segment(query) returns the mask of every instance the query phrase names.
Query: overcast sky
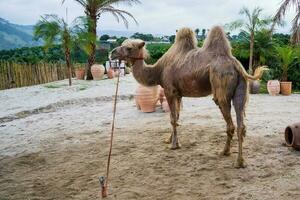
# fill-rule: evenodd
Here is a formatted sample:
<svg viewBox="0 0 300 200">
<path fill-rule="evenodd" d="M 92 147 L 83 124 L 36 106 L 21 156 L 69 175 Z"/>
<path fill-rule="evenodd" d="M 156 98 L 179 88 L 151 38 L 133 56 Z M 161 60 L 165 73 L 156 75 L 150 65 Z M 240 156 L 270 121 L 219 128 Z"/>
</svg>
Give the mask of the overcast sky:
<svg viewBox="0 0 300 200">
<path fill-rule="evenodd" d="M 118 8 L 127 10 L 135 16 L 139 23 L 138 27 L 132 20 L 129 26 L 129 31 L 151 33 L 173 34 L 176 29 L 185 26 L 193 28 L 209 28 L 214 25 L 221 25 L 240 18 L 239 11 L 244 5 L 252 10 L 255 6 L 263 7 L 265 16 L 272 15 L 276 12 L 282 0 L 141 0 L 141 4 L 130 7 L 124 4 L 117 5 Z M 57 14 L 61 16 L 65 16 L 66 7 L 68 7 L 69 22 L 77 16 L 83 15 L 83 10 L 77 3 L 72 0 L 66 0 L 66 4 L 62 5 L 60 0 L 0 0 L 0 17 L 7 19 L 13 23 L 22 24 L 35 24 L 41 15 L 46 14 Z M 121 30 L 127 30 L 122 23 L 117 23 L 114 17 L 108 14 L 104 14 L 101 18 L 98 24 L 100 29 Z M 290 28 L 289 23 L 291 21 L 294 11 L 291 9 L 286 18 L 287 25 L 278 31 L 287 33 Z"/>
</svg>

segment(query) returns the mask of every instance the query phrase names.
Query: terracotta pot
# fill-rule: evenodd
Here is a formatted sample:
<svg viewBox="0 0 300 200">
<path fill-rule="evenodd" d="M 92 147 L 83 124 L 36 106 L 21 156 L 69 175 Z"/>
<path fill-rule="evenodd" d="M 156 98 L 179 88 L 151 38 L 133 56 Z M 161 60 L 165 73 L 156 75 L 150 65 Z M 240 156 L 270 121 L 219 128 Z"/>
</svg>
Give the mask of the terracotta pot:
<svg viewBox="0 0 300 200">
<path fill-rule="evenodd" d="M 85 69 L 77 69 L 75 70 L 76 78 L 76 79 L 81 80 L 83 80 L 85 75 Z"/>
<path fill-rule="evenodd" d="M 251 81 L 250 84 L 250 93 L 253 94 L 259 94 L 260 88 L 260 81 L 258 80 L 253 80 L 255 81 Z"/>
<path fill-rule="evenodd" d="M 164 112 L 169 112 L 170 110 L 169 105 L 166 98 L 164 91 L 164 90 L 160 85 L 159 88 L 159 101 L 161 105 Z"/>
<path fill-rule="evenodd" d="M 162 106 L 162 103 L 164 100 L 165 97 L 166 99 L 165 95 L 164 90 L 160 85 L 159 87 L 159 102 Z"/>
<path fill-rule="evenodd" d="M 138 109 L 140 108 L 142 112 L 154 112 L 155 110 L 156 104 L 158 100 L 158 86 L 148 87 L 144 87 L 146 86 L 139 85 L 137 89 L 136 90 L 135 99 Z"/>
<path fill-rule="evenodd" d="M 110 67 L 107 71 L 107 75 L 109 79 L 111 79 L 115 77 L 115 73 L 113 69 L 111 68 Z"/>
<path fill-rule="evenodd" d="M 267 89 L 270 95 L 274 96 L 279 94 L 280 92 L 280 82 L 277 80 L 269 80 L 267 84 Z"/>
<path fill-rule="evenodd" d="M 292 90 L 292 82 L 280 82 L 280 90 L 282 95 L 290 95 Z"/>
<path fill-rule="evenodd" d="M 297 150 L 300 150 L 300 122 L 289 126 L 285 129 L 285 138 L 286 144 L 288 147 L 292 147 Z"/>
<path fill-rule="evenodd" d="M 164 99 L 164 101 L 162 103 L 162 108 L 164 112 L 170 112 L 170 108 L 168 103 L 166 99 Z"/>
<path fill-rule="evenodd" d="M 91 71 L 92 75 L 94 80 L 99 80 L 103 79 L 104 74 L 105 70 L 104 66 L 103 65 L 95 64 L 93 66 L 92 64 Z"/>
</svg>

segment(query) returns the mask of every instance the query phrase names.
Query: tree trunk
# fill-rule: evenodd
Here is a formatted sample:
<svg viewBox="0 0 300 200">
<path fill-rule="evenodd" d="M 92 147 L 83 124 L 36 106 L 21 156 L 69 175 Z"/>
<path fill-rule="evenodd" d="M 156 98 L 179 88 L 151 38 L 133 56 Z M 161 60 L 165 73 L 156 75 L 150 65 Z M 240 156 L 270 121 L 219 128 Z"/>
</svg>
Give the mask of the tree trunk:
<svg viewBox="0 0 300 200">
<path fill-rule="evenodd" d="M 85 79 L 90 80 L 92 80 L 93 79 L 91 71 L 91 67 L 94 63 L 95 65 L 96 57 L 96 41 L 92 41 L 94 42 L 91 42 L 91 53 L 88 58 L 88 63 L 86 71 L 87 78 Z M 97 30 L 96 32 L 97 26 L 97 18 L 96 13 L 90 16 L 91 20 L 91 25 L 90 23 L 88 32 L 92 33 L 96 40 L 97 36 Z"/>
<path fill-rule="evenodd" d="M 67 46 L 65 50 L 65 55 L 66 63 L 68 70 L 69 86 L 73 85 L 72 84 L 72 69 L 70 59 L 70 50 Z"/>
<path fill-rule="evenodd" d="M 254 43 L 254 32 L 251 32 L 250 39 L 250 50 L 249 65 L 249 73 L 252 74 L 253 74 L 253 59 Z"/>
<path fill-rule="evenodd" d="M 283 81 L 284 82 L 288 81 L 288 70 L 283 70 L 282 82 Z M 285 67 L 285 69 L 286 69 L 286 68 Z"/>
</svg>

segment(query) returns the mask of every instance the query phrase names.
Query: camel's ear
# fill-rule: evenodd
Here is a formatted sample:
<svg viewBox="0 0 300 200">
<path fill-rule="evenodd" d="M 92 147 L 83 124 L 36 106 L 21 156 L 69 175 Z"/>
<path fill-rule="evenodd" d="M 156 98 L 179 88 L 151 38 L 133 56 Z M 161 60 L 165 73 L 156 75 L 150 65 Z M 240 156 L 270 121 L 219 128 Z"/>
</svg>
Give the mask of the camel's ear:
<svg viewBox="0 0 300 200">
<path fill-rule="evenodd" d="M 143 48 L 145 46 L 145 42 L 143 41 L 139 43 L 138 46 L 139 49 Z"/>
</svg>

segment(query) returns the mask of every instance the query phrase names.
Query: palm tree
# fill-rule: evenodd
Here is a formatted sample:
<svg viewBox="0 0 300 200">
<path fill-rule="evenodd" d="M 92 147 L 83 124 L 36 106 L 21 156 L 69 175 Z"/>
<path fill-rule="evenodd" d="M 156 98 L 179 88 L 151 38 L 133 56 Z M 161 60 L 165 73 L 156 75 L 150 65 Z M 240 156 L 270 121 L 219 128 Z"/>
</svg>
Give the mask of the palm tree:
<svg viewBox="0 0 300 200">
<path fill-rule="evenodd" d="M 128 26 L 128 21 L 126 17 L 130 17 L 131 18 L 137 23 L 136 19 L 133 16 L 133 15 L 128 12 L 124 10 L 118 9 L 112 6 L 114 4 L 122 3 L 126 3 L 129 5 L 131 5 L 135 3 L 140 3 L 140 1 L 138 0 L 73 0 L 76 2 L 80 4 L 84 9 L 86 16 L 89 17 L 90 21 L 88 28 L 88 32 L 92 34 L 95 38 L 97 38 L 97 22 L 100 18 L 102 14 L 107 13 L 111 13 L 119 23 L 120 19 L 124 22 L 124 23 L 127 29 Z M 96 58 L 96 39 L 95 40 L 91 42 L 90 47 L 91 45 L 91 52 L 88 58 L 87 76 L 87 80 L 92 80 L 91 67 L 95 62 Z M 63 4 L 66 0 L 61 0 Z"/>
<path fill-rule="evenodd" d="M 41 17 L 41 18 L 34 27 L 34 39 L 41 39 L 45 42 L 45 46 L 46 50 L 51 46 L 55 44 L 60 44 L 64 51 L 66 64 L 68 69 L 69 86 L 73 85 L 71 79 L 72 77 L 71 57 L 70 55 L 72 47 L 76 44 L 81 48 L 88 54 L 90 49 L 89 44 L 93 39 L 87 31 L 87 27 L 88 21 L 87 23 L 86 17 L 79 17 L 74 20 L 71 27 L 63 18 L 60 18 L 56 15 L 52 14 L 50 15 L 46 15 Z"/>
<path fill-rule="evenodd" d="M 254 48 L 255 32 L 261 28 L 263 28 L 270 24 L 271 20 L 267 18 L 266 19 L 262 19 L 260 18 L 262 11 L 262 9 L 256 6 L 252 12 L 247 8 L 245 7 L 240 10 L 240 15 L 244 16 L 247 19 L 241 19 L 233 22 L 228 25 L 229 29 L 233 30 L 235 29 L 244 27 L 246 30 L 241 30 L 247 32 L 250 36 L 250 46 L 249 65 L 249 71 L 252 75 L 253 71 L 253 56 Z"/>
<path fill-rule="evenodd" d="M 293 62 L 297 57 L 295 56 L 293 48 L 288 46 L 283 46 L 285 47 L 278 47 L 276 48 L 277 54 L 279 58 L 281 63 L 282 75 L 282 81 L 287 81 L 288 79 L 288 71 L 290 67 Z"/>
<path fill-rule="evenodd" d="M 60 18 L 56 15 L 45 15 L 45 16 L 41 18 L 35 26 L 34 29 L 34 35 L 36 40 L 40 39 L 44 39 L 46 49 L 47 49 L 55 43 L 60 43 L 62 46 L 64 50 L 66 63 L 68 70 L 69 85 L 71 86 L 72 84 L 71 77 L 72 79 L 72 71 L 71 66 L 70 51 L 72 43 L 73 37 L 72 32 L 68 25 L 65 21 L 64 19 Z"/>
<path fill-rule="evenodd" d="M 195 31 L 197 37 L 197 39 L 200 31 L 199 28 L 196 28 Z"/>
<path fill-rule="evenodd" d="M 279 24 L 283 22 L 283 17 L 285 16 L 287 9 L 293 5 L 294 5 L 296 9 L 296 15 L 292 21 L 291 38 L 291 42 L 294 44 L 300 45 L 300 0 L 284 0 L 278 10 L 273 19 L 274 24 L 273 22 L 272 31 L 274 28 L 275 24 Z"/>
</svg>

